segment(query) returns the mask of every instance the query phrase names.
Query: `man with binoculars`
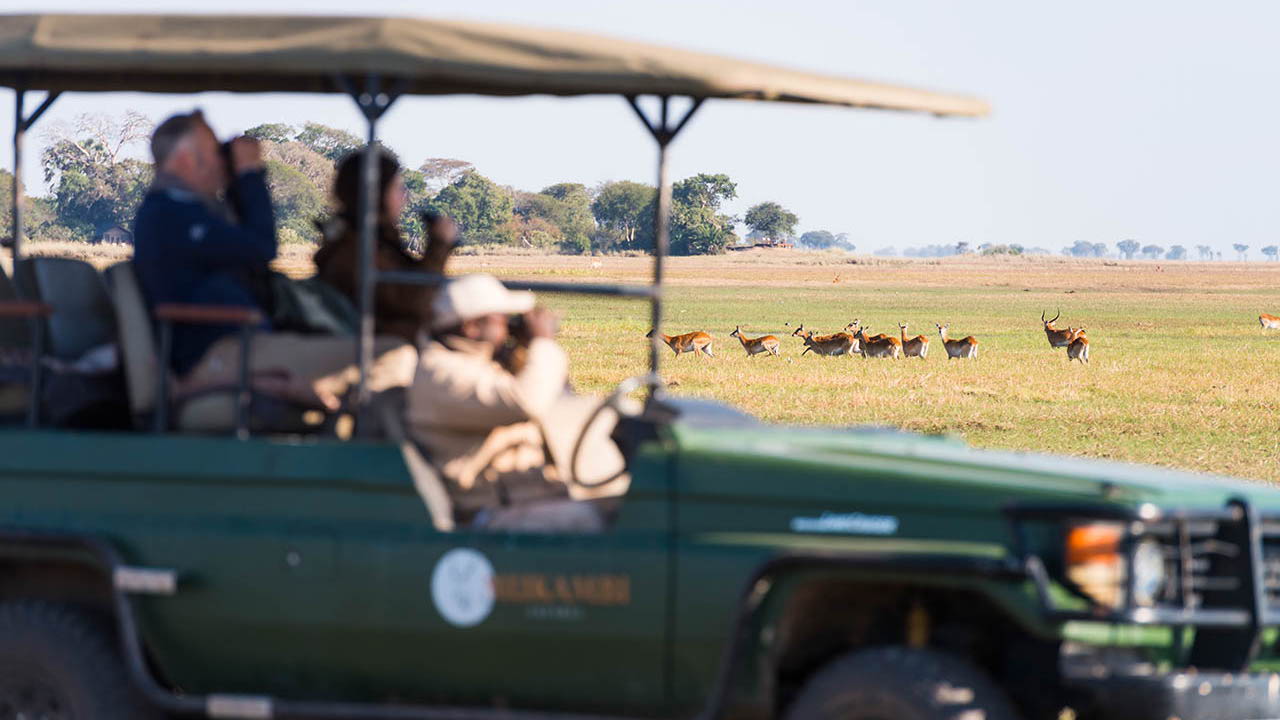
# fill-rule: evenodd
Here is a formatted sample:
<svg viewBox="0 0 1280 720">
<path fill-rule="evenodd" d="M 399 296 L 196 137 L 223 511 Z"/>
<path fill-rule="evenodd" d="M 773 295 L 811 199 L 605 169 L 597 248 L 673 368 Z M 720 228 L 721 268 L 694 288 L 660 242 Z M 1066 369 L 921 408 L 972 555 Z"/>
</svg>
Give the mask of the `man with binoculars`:
<svg viewBox="0 0 1280 720">
<path fill-rule="evenodd" d="M 259 144 L 253 138 L 239 137 L 222 146 L 200 111 L 170 117 L 156 128 L 150 143 L 155 162 L 155 179 L 136 215 L 134 266 L 144 297 L 151 308 L 164 304 L 192 304 L 255 309 L 263 319 L 270 317 L 260 284 L 277 252 L 273 210 Z M 342 397 L 357 377 L 353 337 L 277 332 L 264 319 L 251 344 L 250 368 L 255 388 L 303 405 L 335 411 L 341 409 Z M 234 385 L 239 370 L 239 344 L 236 325 L 177 324 L 172 332 L 172 370 L 187 390 Z M 407 341 L 378 337 L 369 380 L 372 391 L 406 385 L 411 381 L 416 354 Z"/>
</svg>

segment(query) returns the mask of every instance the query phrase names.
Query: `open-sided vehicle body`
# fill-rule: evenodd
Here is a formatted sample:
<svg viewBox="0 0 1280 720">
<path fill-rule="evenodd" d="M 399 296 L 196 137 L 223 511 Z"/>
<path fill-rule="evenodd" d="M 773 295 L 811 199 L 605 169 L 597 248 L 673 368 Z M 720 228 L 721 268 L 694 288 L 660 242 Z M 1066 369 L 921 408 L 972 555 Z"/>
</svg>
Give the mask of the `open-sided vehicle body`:
<svg viewBox="0 0 1280 720">
<path fill-rule="evenodd" d="M 763 425 L 728 408 L 654 394 L 624 433 L 632 482 L 614 524 L 601 534 L 487 532 L 453 525 L 423 484 L 421 462 L 402 441 L 250 434 L 243 416 L 236 436 L 148 432 L 78 432 L 40 427 L 39 413 L 0 431 L 0 707 L 92 718 L 155 712 L 207 717 L 450 718 L 540 717 L 1053 718 L 1066 706 L 1083 718 L 1262 718 L 1280 713 L 1280 677 L 1265 671 L 1280 620 L 1280 494 L 1236 481 L 1097 462 L 975 451 L 953 440 L 874 430 L 798 429 Z M 367 114 L 370 129 L 400 93 L 621 94 L 630 100 L 659 144 L 658 230 L 653 287 L 513 284 L 534 289 L 646 297 L 661 329 L 661 272 L 667 234 L 666 147 L 705 98 L 751 98 L 966 115 L 985 113 L 981 101 L 800 73 L 580 35 L 461 23 L 376 19 L 18 16 L 0 18 L 0 83 L 18 90 L 17 141 L 60 91 L 349 92 Z M 373 271 L 371 213 L 365 213 L 361 362 L 367 368 L 374 284 L 439 280 Z M 59 309 L 20 300 L 0 311 L 38 319 Z M 43 105 L 25 115 L 21 99 L 28 90 L 50 91 Z M 638 94 L 659 97 L 657 119 L 642 113 Z M 668 112 L 676 95 L 693 100 L 680 120 Z M 15 212 L 14 255 L 21 252 L 21 212 Z"/>
</svg>

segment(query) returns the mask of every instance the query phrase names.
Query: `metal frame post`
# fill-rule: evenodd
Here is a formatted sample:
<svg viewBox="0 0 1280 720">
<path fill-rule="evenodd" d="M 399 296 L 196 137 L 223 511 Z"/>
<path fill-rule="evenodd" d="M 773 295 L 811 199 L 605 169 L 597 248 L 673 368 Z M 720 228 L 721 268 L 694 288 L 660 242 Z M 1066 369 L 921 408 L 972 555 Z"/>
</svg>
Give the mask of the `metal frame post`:
<svg viewBox="0 0 1280 720">
<path fill-rule="evenodd" d="M 15 108 L 13 150 L 13 159 L 14 165 L 12 187 L 12 224 L 11 251 L 13 265 L 16 273 L 17 262 L 21 257 L 21 248 L 24 229 L 23 206 L 22 200 L 24 192 L 22 178 L 22 155 L 25 132 L 25 119 L 24 114 L 25 90 L 15 88 Z"/>
<path fill-rule="evenodd" d="M 22 256 L 22 246 L 24 235 L 24 211 L 22 201 L 24 194 L 22 163 L 25 134 L 59 97 L 60 91 L 50 91 L 44 100 L 32 113 L 29 117 L 24 115 L 26 89 L 17 87 L 14 91 L 15 97 L 15 109 L 13 147 L 14 160 L 12 194 L 13 215 L 12 220 L 12 259 L 15 265 Z"/>
<path fill-rule="evenodd" d="M 366 78 L 363 91 L 357 91 L 349 78 L 337 77 L 338 84 L 355 100 L 367 122 L 367 144 L 363 151 L 361 167 L 361 190 L 359 206 L 360 226 L 357 270 L 358 306 L 360 322 L 357 338 L 356 357 L 359 372 L 355 396 L 357 423 L 361 420 L 369 402 L 368 373 L 373 363 L 375 291 L 379 279 L 374 259 L 380 200 L 378 196 L 378 166 L 377 123 L 399 96 L 404 84 L 399 82 L 396 88 L 384 90 L 382 78 L 374 73 Z"/>
<path fill-rule="evenodd" d="M 657 172 L 657 201 L 655 205 L 654 287 L 651 299 L 651 323 L 653 332 L 650 341 L 650 371 L 653 381 L 650 390 L 652 396 L 658 394 L 660 389 L 658 376 L 663 343 L 660 336 L 663 313 L 662 287 L 664 270 L 664 259 L 669 249 L 670 223 L 672 195 L 668 164 L 668 147 L 701 106 L 704 98 L 693 98 L 691 106 L 673 127 L 670 122 L 670 96 L 660 96 L 660 112 L 657 121 L 651 121 L 640 107 L 636 96 L 630 95 L 625 97 L 641 121 L 650 132 L 658 147 Z"/>
</svg>

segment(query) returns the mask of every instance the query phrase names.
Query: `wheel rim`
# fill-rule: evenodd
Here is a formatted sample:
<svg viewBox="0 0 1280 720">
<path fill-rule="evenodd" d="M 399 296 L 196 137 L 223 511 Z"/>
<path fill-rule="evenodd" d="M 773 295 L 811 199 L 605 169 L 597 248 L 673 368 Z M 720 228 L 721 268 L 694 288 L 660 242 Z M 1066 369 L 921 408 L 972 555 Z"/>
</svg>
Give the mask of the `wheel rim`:
<svg viewBox="0 0 1280 720">
<path fill-rule="evenodd" d="M 63 696 L 53 684 L 42 678 L 33 676 L 28 673 L 18 672 L 13 674 L 7 673 L 0 680 L 0 720 L 70 720 L 73 716 Z"/>
</svg>

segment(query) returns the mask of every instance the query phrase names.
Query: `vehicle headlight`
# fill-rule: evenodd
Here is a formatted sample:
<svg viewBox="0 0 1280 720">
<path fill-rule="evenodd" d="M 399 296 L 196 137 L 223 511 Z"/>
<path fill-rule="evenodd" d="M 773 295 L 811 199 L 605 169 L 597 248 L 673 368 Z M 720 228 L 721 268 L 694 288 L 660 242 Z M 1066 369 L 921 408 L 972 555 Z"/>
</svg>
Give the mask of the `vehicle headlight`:
<svg viewBox="0 0 1280 720">
<path fill-rule="evenodd" d="M 1084 593 L 1101 606 L 1118 610 L 1123 606 L 1126 581 L 1126 565 L 1122 547 L 1125 536 L 1125 525 L 1118 523 L 1091 523 L 1072 527 L 1067 536 L 1066 549 L 1066 574 Z M 1165 586 L 1166 570 L 1161 545 L 1155 540 L 1141 540 L 1134 549 L 1132 569 L 1133 575 L 1134 603 L 1138 606 L 1153 606 Z"/>
</svg>

